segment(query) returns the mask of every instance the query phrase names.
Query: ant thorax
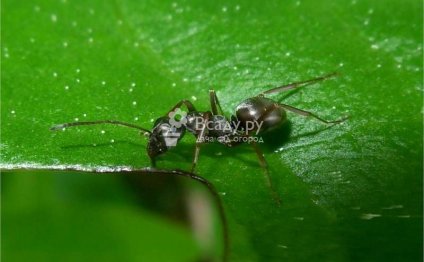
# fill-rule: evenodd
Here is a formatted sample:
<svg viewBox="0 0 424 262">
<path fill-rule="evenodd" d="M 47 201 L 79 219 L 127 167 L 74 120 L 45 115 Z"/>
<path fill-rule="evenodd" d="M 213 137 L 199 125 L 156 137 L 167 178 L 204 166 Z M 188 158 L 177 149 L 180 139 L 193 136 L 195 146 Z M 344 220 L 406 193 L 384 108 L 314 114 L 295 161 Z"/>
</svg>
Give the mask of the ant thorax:
<svg viewBox="0 0 424 262">
<path fill-rule="evenodd" d="M 224 116 L 220 115 L 209 115 L 209 117 L 205 117 L 206 113 L 202 112 L 189 112 L 186 117 L 187 120 L 185 124 L 187 130 L 196 136 L 200 134 L 203 129 L 205 129 L 208 136 L 215 137 L 226 136 L 234 134 L 235 130 L 229 121 Z"/>
</svg>

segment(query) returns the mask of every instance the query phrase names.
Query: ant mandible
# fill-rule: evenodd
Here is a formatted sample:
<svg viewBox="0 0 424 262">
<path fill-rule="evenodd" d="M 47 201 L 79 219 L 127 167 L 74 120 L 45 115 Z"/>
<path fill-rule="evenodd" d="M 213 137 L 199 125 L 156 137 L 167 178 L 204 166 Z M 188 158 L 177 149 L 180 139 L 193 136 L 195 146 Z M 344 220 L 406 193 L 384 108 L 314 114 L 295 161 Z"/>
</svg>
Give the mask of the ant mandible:
<svg viewBox="0 0 424 262">
<path fill-rule="evenodd" d="M 229 120 L 224 114 L 214 90 L 209 90 L 210 102 L 211 111 L 202 112 L 196 110 L 193 104 L 187 100 L 182 100 L 169 110 L 166 115 L 161 117 L 156 120 L 151 131 L 145 128 L 136 125 L 115 120 L 106 120 L 82 122 L 74 122 L 57 125 L 52 127 L 51 130 L 59 130 L 68 127 L 84 125 L 109 124 L 124 126 L 141 130 L 144 135 L 148 137 L 147 152 L 151 160 L 152 167 L 155 167 L 155 161 L 156 157 L 166 152 L 178 142 L 184 135 L 186 131 L 192 133 L 196 138 L 196 142 L 191 172 L 193 173 L 197 163 L 200 151 L 201 144 L 213 141 L 217 141 L 229 147 L 235 146 L 241 144 L 244 138 L 253 137 L 252 133 L 258 134 L 281 126 L 287 119 L 286 110 L 303 116 L 312 117 L 326 124 L 336 124 L 344 121 L 346 117 L 333 121 L 328 121 L 321 118 L 314 113 L 293 107 L 283 103 L 279 103 L 269 98 L 264 95 L 274 94 L 316 83 L 327 79 L 336 76 L 338 73 L 332 73 L 304 81 L 296 82 L 270 89 L 261 93 L 254 97 L 246 99 L 236 107 L 236 112 Z M 272 185 L 266 161 L 263 154 L 254 140 L 249 140 L 249 143 L 253 148 L 263 169 L 267 184 L 271 191 L 275 200 L 280 203 L 278 196 Z M 180 107 L 184 104 L 188 111 L 184 118 L 183 125 L 181 119 L 177 121 L 174 117 L 177 109 L 180 114 Z M 170 144 L 167 138 L 174 137 L 174 143 Z M 251 123 L 260 123 L 257 125 L 251 125 Z"/>
</svg>

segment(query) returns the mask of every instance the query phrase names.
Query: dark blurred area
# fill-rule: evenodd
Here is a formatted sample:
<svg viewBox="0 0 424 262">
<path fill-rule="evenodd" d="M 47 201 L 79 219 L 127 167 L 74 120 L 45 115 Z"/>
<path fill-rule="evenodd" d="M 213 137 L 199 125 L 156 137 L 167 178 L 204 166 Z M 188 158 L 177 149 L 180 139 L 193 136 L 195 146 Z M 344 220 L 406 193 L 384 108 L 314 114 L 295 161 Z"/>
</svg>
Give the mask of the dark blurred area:
<svg viewBox="0 0 424 262">
<path fill-rule="evenodd" d="M 163 174 L 118 173 L 110 174 L 58 171 L 9 171 L 1 173 L 2 207 L 2 261 L 177 261 L 219 261 L 222 254 L 222 240 L 219 216 L 209 191 L 201 184 L 185 177 Z"/>
</svg>

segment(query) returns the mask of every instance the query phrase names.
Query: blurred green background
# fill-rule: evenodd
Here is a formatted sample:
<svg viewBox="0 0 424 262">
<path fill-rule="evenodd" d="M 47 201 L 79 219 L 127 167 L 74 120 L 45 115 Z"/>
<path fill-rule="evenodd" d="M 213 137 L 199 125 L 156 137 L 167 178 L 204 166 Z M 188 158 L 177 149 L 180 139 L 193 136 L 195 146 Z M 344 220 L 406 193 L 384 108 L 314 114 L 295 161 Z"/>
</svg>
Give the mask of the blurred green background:
<svg viewBox="0 0 424 262">
<path fill-rule="evenodd" d="M 172 176 L 147 177 L 140 174 L 125 175 L 97 174 L 77 172 L 44 171 L 36 172 L 15 172 L 2 173 L 2 261 L 9 261 L 126 261 L 194 261 L 201 256 L 200 249 L 188 227 L 185 212 L 184 199 L 191 197 L 181 186 L 185 182 Z M 193 185 L 187 184 L 196 192 L 204 192 Z"/>
<path fill-rule="evenodd" d="M 50 126 L 63 122 L 106 119 L 117 119 L 150 128 L 154 120 L 165 113 L 181 99 L 189 99 L 201 110 L 208 110 L 208 89 L 215 88 L 227 115 L 243 100 L 269 88 L 335 71 L 340 72 L 340 77 L 294 92 L 273 96 L 277 100 L 316 113 L 327 120 L 349 115 L 350 119 L 343 124 L 327 128 L 317 121 L 290 114 L 290 123 L 264 137 L 265 143 L 260 145 L 270 166 L 271 177 L 282 200 L 281 208 L 276 206 L 266 186 L 256 157 L 248 146 L 231 149 L 213 144 L 202 147 L 197 173 L 212 182 L 219 192 L 229 221 L 231 250 L 230 261 L 422 261 L 422 172 L 423 168 L 422 109 L 422 2 L 417 0 L 259 1 L 92 1 L 18 1 L 6 0 L 2 3 L 1 92 L 1 166 L 3 170 L 68 168 L 92 170 L 107 167 L 141 168 L 149 165 L 144 138 L 132 130 L 112 126 L 83 127 L 55 133 L 49 131 Z M 202 257 L 218 258 L 223 247 L 218 233 L 207 255 L 189 229 L 194 221 L 184 216 L 188 198 L 176 203 L 170 200 L 200 189 L 195 183 L 176 183 L 173 178 L 124 182 L 124 177 L 48 171 L 35 173 L 12 171 L 2 174 L 2 258 L 6 261 L 92 260 L 157 261 L 193 261 Z M 194 139 L 187 135 L 179 146 L 159 159 L 160 168 L 189 170 L 191 163 Z M 221 228 L 213 211 L 205 221 L 217 221 L 211 226 L 216 233 Z M 149 186 L 159 202 L 151 202 L 152 194 L 143 194 Z M 170 185 L 175 185 L 174 197 L 169 197 Z"/>
</svg>

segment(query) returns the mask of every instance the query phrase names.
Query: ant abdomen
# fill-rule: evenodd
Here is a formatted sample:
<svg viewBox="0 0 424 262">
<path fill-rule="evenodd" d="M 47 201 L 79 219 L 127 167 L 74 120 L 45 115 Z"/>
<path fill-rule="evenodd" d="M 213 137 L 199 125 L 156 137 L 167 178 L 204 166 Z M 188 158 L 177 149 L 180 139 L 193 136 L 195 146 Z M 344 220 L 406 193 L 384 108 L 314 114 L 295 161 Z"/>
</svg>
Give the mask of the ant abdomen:
<svg viewBox="0 0 424 262">
<path fill-rule="evenodd" d="M 256 129 L 260 128 L 259 132 L 262 132 L 279 127 L 282 124 L 287 120 L 286 111 L 282 108 L 273 100 L 265 97 L 258 96 L 251 98 L 245 100 L 236 107 L 236 115 L 241 127 L 251 131 L 259 131 Z M 251 127 L 255 128 L 252 130 Z"/>
</svg>

